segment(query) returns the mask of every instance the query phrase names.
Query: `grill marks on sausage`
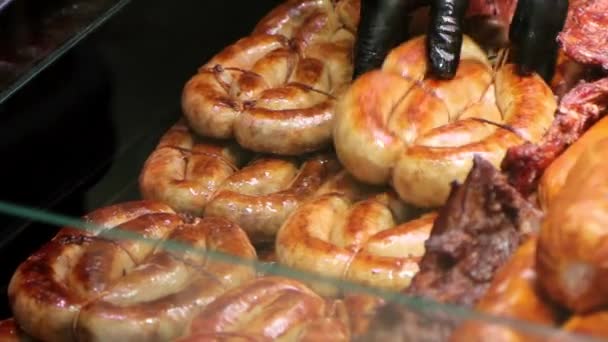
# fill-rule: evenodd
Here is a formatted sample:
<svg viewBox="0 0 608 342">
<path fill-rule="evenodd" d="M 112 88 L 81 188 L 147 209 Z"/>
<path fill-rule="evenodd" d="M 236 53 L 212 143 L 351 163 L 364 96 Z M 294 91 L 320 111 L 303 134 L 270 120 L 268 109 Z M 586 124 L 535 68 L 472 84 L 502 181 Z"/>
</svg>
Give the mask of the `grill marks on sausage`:
<svg viewBox="0 0 608 342">
<path fill-rule="evenodd" d="M 270 53 L 271 54 L 284 51 L 290 56 L 290 61 L 284 82 L 285 86 L 297 86 L 306 91 L 315 92 L 326 96 L 331 99 L 334 98 L 329 92 L 311 86 L 321 74 L 324 67 L 324 62 L 315 58 L 307 57 L 307 51 L 310 45 L 317 43 L 320 40 L 319 35 L 324 33 L 322 31 L 335 26 L 329 23 L 330 19 L 329 14 L 315 11 L 309 14 L 301 25 L 296 31 L 290 34 L 285 34 L 286 37 L 291 37 L 286 42 L 285 46 Z M 235 71 L 245 75 L 263 79 L 263 76 L 253 71 L 231 66 L 224 66 L 217 64 L 212 69 L 216 76 L 216 79 L 229 95 L 232 85 L 223 79 L 219 74 L 229 71 Z M 238 94 L 236 98 L 231 97 L 229 102 L 241 112 L 245 109 L 243 105 L 239 105 Z M 308 81 L 307 83 L 301 82 L 289 82 L 289 80 L 295 76 L 293 71 L 300 71 L 301 69 L 303 74 L 296 78 Z M 330 73 L 330 89 L 337 85 L 337 80 L 333 80 Z M 341 25 L 335 31 L 327 36 L 333 36 L 345 26 Z M 249 100 L 250 105 L 248 109 L 256 105 L 256 100 Z M 300 13 L 302 8 L 294 8 L 290 10 Z M 243 75 L 237 79 L 233 78 L 230 80 L 234 81 L 243 80 Z M 280 32 L 274 32 L 271 34 L 277 34 Z M 295 66 L 299 64 L 300 68 Z"/>
<path fill-rule="evenodd" d="M 140 176 L 140 187 L 144 198 L 159 200 L 169 204 L 177 211 L 199 216 L 212 215 L 229 218 L 241 226 L 257 243 L 272 239 L 286 217 L 302 202 L 313 196 L 316 191 L 335 176 L 342 169 L 332 151 L 306 154 L 296 157 L 280 157 L 263 154 L 256 154 L 236 148 L 234 152 L 231 143 L 218 141 L 209 145 L 207 140 L 198 141 L 195 134 L 187 129 L 183 122 L 179 122 L 164 135 L 154 153 L 148 158 Z"/>
<path fill-rule="evenodd" d="M 531 141 L 539 141 L 554 118 L 555 101 L 548 86 L 536 75 L 521 77 L 515 73 L 514 65 L 508 64 L 493 72 L 485 54 L 469 37 L 462 37 L 461 62 L 454 78 L 450 80 L 425 79 L 427 67 L 424 55 L 424 35 L 398 46 L 388 54 L 381 69 L 365 73 L 354 82 L 337 106 L 341 112 L 334 121 L 334 141 L 337 154 L 347 170 L 359 179 L 376 184 L 391 183 L 402 199 L 411 204 L 422 207 L 438 207 L 444 203 L 450 191 L 449 182 L 453 180 L 463 181 L 470 169 L 474 155 L 481 155 L 496 165 L 501 162 L 508 148 L 522 143 L 521 135 Z M 413 56 L 421 57 L 417 61 Z M 532 97 L 526 94 L 538 94 Z"/>
<path fill-rule="evenodd" d="M 176 210 L 186 213 L 200 215 L 204 205 L 226 178 L 233 174 L 246 162 L 250 159 L 251 153 L 243 150 L 234 142 L 222 141 L 211 139 L 203 139 L 193 134 L 182 120 L 172 127 L 162 137 L 156 149 L 148 158 L 140 175 L 139 182 L 141 192 L 144 198 L 158 200 L 169 204 Z"/>
<path fill-rule="evenodd" d="M 268 341 L 280 339 L 297 340 L 314 340 L 301 338 L 313 332 L 307 330 L 320 329 L 329 326 L 339 330 L 322 335 L 327 339 L 332 340 L 346 340 L 344 333 L 347 318 L 335 313 L 332 307 L 339 305 L 346 311 L 345 304 L 323 299 L 301 284 L 289 279 L 277 277 L 263 277 L 248 283 L 237 289 L 231 290 L 204 309 L 193 321 L 186 337 L 182 338 L 179 342 L 222 339 L 227 338 L 234 340 Z M 334 335 L 341 337 L 338 339 Z"/>
<path fill-rule="evenodd" d="M 224 89 L 226 96 L 221 98 L 220 102 L 240 113 L 246 110 L 250 110 L 258 106 L 258 102 L 259 96 L 265 93 L 271 93 L 279 98 L 284 97 L 288 98 L 290 94 L 286 89 L 291 86 L 296 87 L 306 92 L 314 92 L 325 96 L 329 99 L 336 99 L 332 94 L 322 89 L 318 89 L 308 84 L 301 82 L 292 82 L 288 81 L 294 76 L 294 70 L 303 70 L 297 78 L 302 79 L 314 84 L 321 74 L 324 67 L 323 63 L 316 59 L 305 58 L 300 54 L 295 51 L 300 47 L 295 47 L 298 43 L 290 43 L 290 48 L 296 62 L 290 63 L 283 86 L 277 89 L 268 88 L 265 85 L 266 90 L 259 91 L 258 99 L 255 98 L 244 100 L 239 99 L 239 94 L 230 94 L 234 86 L 233 84 L 226 81 L 222 74 L 232 70 L 241 73 L 241 76 L 235 79 L 231 78 L 231 82 L 237 82 L 247 84 L 247 80 L 251 77 L 257 78 L 265 83 L 263 76 L 253 71 L 232 67 L 223 67 L 218 64 L 212 70 L 219 85 Z M 330 86 L 331 90 L 335 83 L 330 74 L 329 76 Z M 295 68 L 298 63 L 300 68 Z"/>
</svg>

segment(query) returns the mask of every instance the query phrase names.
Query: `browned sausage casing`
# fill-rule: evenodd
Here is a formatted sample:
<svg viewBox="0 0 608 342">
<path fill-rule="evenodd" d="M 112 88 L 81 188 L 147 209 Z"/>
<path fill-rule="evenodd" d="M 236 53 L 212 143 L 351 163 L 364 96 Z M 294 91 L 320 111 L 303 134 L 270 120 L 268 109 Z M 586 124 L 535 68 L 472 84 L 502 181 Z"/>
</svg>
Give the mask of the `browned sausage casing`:
<svg viewBox="0 0 608 342">
<path fill-rule="evenodd" d="M 223 292 L 255 276 L 254 270 L 249 267 L 221 263 L 191 250 L 166 249 L 158 243 L 166 239 L 196 248 L 214 250 L 248 259 L 256 258 L 255 252 L 246 235 L 238 226 L 224 219 L 212 218 L 185 220 L 166 205 L 148 201 L 124 203 L 96 210 L 84 219 L 102 228 L 97 232 L 64 228 L 48 243 L 19 266 L 9 285 L 9 297 L 15 320 L 26 333 L 42 341 L 164 341 L 181 335 L 190 319 Z M 155 242 L 128 239 L 108 239 L 103 236 L 116 229 L 136 234 Z"/>
<path fill-rule="evenodd" d="M 224 217 L 238 224 L 256 242 L 264 242 L 273 241 L 276 233 L 286 218 L 297 206 L 311 197 L 329 180 L 333 178 L 342 169 L 333 153 L 318 153 L 297 158 L 270 156 L 254 156 L 238 147 L 235 143 L 202 139 L 188 129 L 183 122 L 178 122 L 163 137 L 155 150 L 146 161 L 139 178 L 140 191 L 145 199 L 162 201 L 177 211 L 200 216 L 204 215 Z"/>
<path fill-rule="evenodd" d="M 334 278 L 344 279 L 375 287 L 379 287 L 396 291 L 408 286 L 412 278 L 418 270 L 418 262 L 424 253 L 424 243 L 428 237 L 436 214 L 426 215 L 414 220 L 403 222 L 412 216 L 411 209 L 401 203 L 393 193 L 382 193 L 361 201 L 354 201 L 344 194 L 330 193 L 314 199 L 302 205 L 291 215 L 278 232 L 276 242 L 276 250 L 278 261 L 287 266 Z M 312 282 L 313 288 L 320 293 L 329 294 L 335 293 L 336 289 L 332 286 L 318 282 Z"/>
<path fill-rule="evenodd" d="M 182 107 L 190 126 L 200 135 L 217 138 L 236 138 L 239 144 L 253 151 L 287 155 L 295 155 L 320 149 L 331 143 L 331 128 L 333 123 L 335 99 L 352 77 L 352 49 L 355 37 L 354 33 L 358 19 L 359 0 L 291 0 L 281 5 L 260 22 L 252 34 L 229 46 L 200 68 L 197 74 L 190 79 L 183 90 Z"/>
<path fill-rule="evenodd" d="M 182 119 L 162 136 L 156 148 L 148 158 L 140 174 L 139 182 L 142 198 L 160 201 L 169 205 L 176 211 L 189 213 L 195 215 L 202 215 L 205 206 L 224 181 L 242 166 L 250 158 L 249 154 L 233 142 L 222 142 L 201 138 L 190 131 Z"/>
<path fill-rule="evenodd" d="M 442 205 L 449 194 L 451 182 L 455 180 L 462 182 L 472 167 L 473 156 L 477 154 L 499 166 L 508 148 L 518 145 L 525 141 L 538 142 L 553 121 L 556 104 L 552 91 L 538 75 L 522 77 L 517 74 L 513 65 L 505 65 L 494 74 L 484 53 L 471 39 L 464 36 L 460 65 L 453 80 L 424 79 L 428 71 L 424 36 L 413 39 L 392 50 L 385 60 L 382 69 L 369 72 L 358 78 L 339 101 L 334 129 L 334 142 L 338 156 L 345 168 L 360 180 L 375 184 L 391 183 L 402 199 L 412 204 L 423 207 L 434 207 Z"/>
<path fill-rule="evenodd" d="M 188 335 L 178 342 L 211 341 L 314 341 L 324 340 L 329 341 L 349 341 L 349 331 L 343 320 L 334 316 L 333 307 L 325 300 L 304 285 L 294 280 L 280 277 L 264 277 L 249 282 L 224 294 L 211 304 L 206 307 L 192 322 Z"/>
</svg>

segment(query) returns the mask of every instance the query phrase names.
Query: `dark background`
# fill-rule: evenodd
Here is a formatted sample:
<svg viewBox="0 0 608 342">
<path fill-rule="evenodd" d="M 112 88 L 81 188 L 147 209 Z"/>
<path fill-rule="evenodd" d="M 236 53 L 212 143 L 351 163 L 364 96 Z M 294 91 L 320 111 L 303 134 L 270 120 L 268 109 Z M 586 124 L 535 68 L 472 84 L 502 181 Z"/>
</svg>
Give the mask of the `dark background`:
<svg viewBox="0 0 608 342">
<path fill-rule="evenodd" d="M 48 210 L 64 215 L 77 216 L 104 205 L 138 198 L 137 177 L 143 163 L 161 135 L 180 115 L 180 96 L 183 85 L 198 67 L 227 44 L 247 34 L 261 17 L 280 1 L 275 0 L 185 1 L 134 0 L 99 29 L 44 71 L 0 107 L 0 199 L 20 204 Z M 0 214 L 0 319 L 10 316 L 6 299 L 6 287 L 17 265 L 54 234 L 58 227 Z"/>
</svg>

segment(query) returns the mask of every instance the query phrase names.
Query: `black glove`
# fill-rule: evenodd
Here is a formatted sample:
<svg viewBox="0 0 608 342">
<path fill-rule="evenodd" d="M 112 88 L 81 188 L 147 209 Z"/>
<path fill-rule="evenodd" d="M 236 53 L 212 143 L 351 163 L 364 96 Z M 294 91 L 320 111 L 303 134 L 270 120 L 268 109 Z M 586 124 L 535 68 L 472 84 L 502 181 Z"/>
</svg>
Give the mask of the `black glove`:
<svg viewBox="0 0 608 342">
<path fill-rule="evenodd" d="M 361 0 L 361 18 L 355 50 L 355 77 L 369 70 L 380 67 L 387 53 L 395 46 L 408 39 L 407 32 L 411 12 L 421 6 L 430 5 L 431 13 L 430 25 L 427 35 L 427 46 L 431 72 L 438 78 L 453 78 L 458 66 L 463 33 L 462 29 L 464 19 L 470 0 Z M 568 0 L 519 0 L 510 29 L 510 39 L 515 51 L 515 61 L 521 74 L 537 72 L 547 81 L 553 76 L 558 46 L 556 39 L 558 33 L 563 28 L 568 8 Z"/>
<path fill-rule="evenodd" d="M 424 4 L 424 0 L 361 0 L 361 13 L 360 20 L 355 48 L 355 76 L 380 66 L 389 51 L 397 45 L 408 39 L 409 13 L 418 7 Z"/>
<path fill-rule="evenodd" d="M 510 28 L 509 36 L 515 51 L 515 62 L 518 66 L 518 70 L 522 75 L 536 72 L 548 81 L 553 77 L 558 50 L 557 34 L 561 31 L 564 25 L 568 9 L 568 0 L 518 0 L 516 10 Z"/>
</svg>

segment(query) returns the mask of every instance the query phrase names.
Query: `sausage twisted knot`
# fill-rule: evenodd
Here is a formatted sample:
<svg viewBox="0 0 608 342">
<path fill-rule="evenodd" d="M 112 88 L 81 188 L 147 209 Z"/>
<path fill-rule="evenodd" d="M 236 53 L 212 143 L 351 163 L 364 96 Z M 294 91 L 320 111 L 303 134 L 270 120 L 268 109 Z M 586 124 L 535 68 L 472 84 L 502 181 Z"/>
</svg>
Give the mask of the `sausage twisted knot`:
<svg viewBox="0 0 608 342">
<path fill-rule="evenodd" d="M 254 151 L 286 155 L 296 155 L 321 149 L 330 144 L 335 99 L 352 77 L 352 53 L 358 19 L 359 0 L 292 0 L 284 3 L 273 10 L 257 25 L 252 34 L 227 47 L 200 68 L 197 74 L 188 81 L 183 91 L 182 107 L 189 124 L 199 135 L 216 138 L 235 138 L 240 145 Z"/>
<path fill-rule="evenodd" d="M 255 276 L 255 272 L 251 267 L 220 262 L 211 258 L 205 253 L 196 253 L 192 249 L 182 250 L 165 248 L 158 243 L 166 239 L 192 247 L 221 252 L 247 259 L 254 259 L 256 254 L 244 231 L 230 221 L 220 218 L 188 219 L 174 213 L 170 207 L 156 202 L 142 201 L 120 204 L 96 210 L 84 219 L 101 228 L 95 232 L 64 228 L 49 242 L 19 266 L 9 285 L 9 297 L 15 320 L 28 335 L 43 341 L 165 341 L 181 336 L 190 320 L 208 304 L 224 292 Z M 116 228 L 124 232 L 137 234 L 147 240 L 115 239 L 108 235 Z"/>
<path fill-rule="evenodd" d="M 552 91 L 538 75 L 523 77 L 517 74 L 512 63 L 501 67 L 494 73 L 485 54 L 477 44 L 465 36 L 462 44 L 461 61 L 453 80 L 438 80 L 425 77 L 428 69 L 424 37 L 417 37 L 392 50 L 385 60 L 382 69 L 365 73 L 354 82 L 337 105 L 334 132 L 334 141 L 338 157 L 348 171 L 360 180 L 374 184 L 391 183 L 402 199 L 411 204 L 423 207 L 434 207 L 442 205 L 449 194 L 451 182 L 455 180 L 462 182 L 472 167 L 473 156 L 478 154 L 498 167 L 509 148 L 527 141 L 538 142 L 553 122 L 556 103 Z"/>
</svg>

